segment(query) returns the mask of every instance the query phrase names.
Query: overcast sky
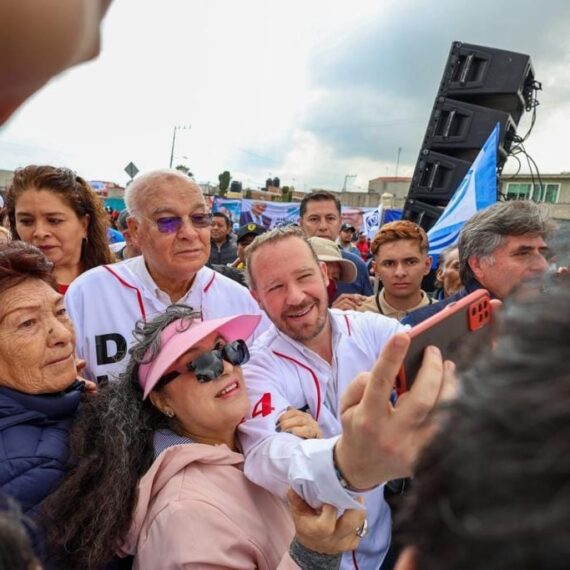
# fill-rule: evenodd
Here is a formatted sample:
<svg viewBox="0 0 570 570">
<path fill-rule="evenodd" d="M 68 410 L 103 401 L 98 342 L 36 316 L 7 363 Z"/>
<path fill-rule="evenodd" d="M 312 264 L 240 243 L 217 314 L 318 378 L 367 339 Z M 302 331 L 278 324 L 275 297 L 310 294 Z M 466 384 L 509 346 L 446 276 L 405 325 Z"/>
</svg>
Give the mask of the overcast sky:
<svg viewBox="0 0 570 570">
<path fill-rule="evenodd" d="M 570 120 L 570 4 L 567 0 L 478 0 L 425 0 L 114 0 L 103 27 L 103 51 L 97 61 L 70 71 L 54 80 L 29 102 L 0 131 L 0 169 L 12 169 L 32 162 L 69 166 L 88 179 L 111 180 L 123 184 L 129 179 L 123 168 L 132 160 L 142 172 L 169 165 L 174 125 L 190 125 L 190 129 L 177 131 L 174 164 L 188 164 L 199 182 L 215 182 L 219 173 L 227 169 L 246 186 L 261 186 L 270 174 L 301 190 L 319 187 L 340 190 L 346 175 L 356 175 L 352 189 L 366 188 L 370 178 L 395 174 L 398 148 L 402 149 L 398 174 L 411 176 L 452 40 L 457 40 L 531 54 L 537 79 L 543 83 L 535 128 L 526 146 L 544 174 L 570 170 L 570 159 L 566 144 Z M 522 135 L 529 120 L 525 116 L 518 127 Z"/>
</svg>

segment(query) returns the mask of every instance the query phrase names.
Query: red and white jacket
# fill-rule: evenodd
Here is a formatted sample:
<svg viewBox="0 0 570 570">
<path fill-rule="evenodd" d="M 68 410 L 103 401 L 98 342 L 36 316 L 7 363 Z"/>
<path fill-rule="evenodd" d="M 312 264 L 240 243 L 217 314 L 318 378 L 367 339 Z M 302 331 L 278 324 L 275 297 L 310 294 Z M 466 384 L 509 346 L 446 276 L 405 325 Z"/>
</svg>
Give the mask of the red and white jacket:
<svg viewBox="0 0 570 570">
<path fill-rule="evenodd" d="M 324 503 L 333 504 L 340 510 L 362 507 L 354 499 L 355 495 L 348 492 L 340 485 L 335 473 L 332 460 L 332 449 L 341 433 L 340 412 L 340 398 L 347 387 L 358 374 L 370 370 L 387 340 L 393 335 L 407 329 L 396 320 L 375 314 L 331 309 L 329 313 L 331 325 L 334 360 L 331 365 L 314 352 L 280 332 L 273 326 L 256 341 L 252 347 L 250 361 L 243 367 L 251 408 L 250 416 L 240 427 L 240 438 L 246 458 L 245 473 L 252 481 L 283 498 L 290 485 L 314 507 Z M 390 509 L 384 500 L 382 486 L 363 494 L 368 515 L 369 531 L 355 553 L 348 553 L 343 557 L 342 568 L 379 569 L 390 543 L 391 529 Z M 276 420 L 290 406 L 308 412 L 319 423 L 325 439 L 304 440 L 290 434 L 276 432 Z"/>
<path fill-rule="evenodd" d="M 138 319 L 148 319 L 157 314 L 164 312 L 171 303 L 170 298 L 157 287 L 147 270 L 142 256 L 111 265 L 100 266 L 84 273 L 71 284 L 65 296 L 66 307 L 75 327 L 77 356 L 87 361 L 85 376 L 96 381 L 116 379 L 127 363 L 128 349 L 134 341 L 132 333 Z M 248 290 L 239 284 L 204 266 L 196 275 L 193 285 L 185 296 L 176 303 L 187 304 L 200 312 L 204 320 L 245 313 L 263 315 L 262 319 L 249 344 L 271 324 Z"/>
</svg>

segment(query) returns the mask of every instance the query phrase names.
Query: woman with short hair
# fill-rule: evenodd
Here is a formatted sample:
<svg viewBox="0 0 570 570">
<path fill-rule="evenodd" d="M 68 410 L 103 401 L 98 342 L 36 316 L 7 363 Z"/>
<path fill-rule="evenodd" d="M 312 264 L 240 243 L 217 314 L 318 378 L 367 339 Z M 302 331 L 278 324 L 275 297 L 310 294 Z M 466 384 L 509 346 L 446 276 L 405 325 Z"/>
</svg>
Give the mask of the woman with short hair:
<svg viewBox="0 0 570 570">
<path fill-rule="evenodd" d="M 55 289 L 55 282 L 51 273 L 52 265 L 38 249 L 23 242 L 12 242 L 0 248 L 0 494 L 17 499 L 26 517 L 32 517 L 38 513 L 42 502 L 57 486 L 69 468 L 68 434 L 77 413 L 85 384 L 77 379 L 74 330 L 63 303 L 63 297 Z M 39 528 L 29 526 L 36 552 L 41 553 L 41 533 Z"/>
</svg>

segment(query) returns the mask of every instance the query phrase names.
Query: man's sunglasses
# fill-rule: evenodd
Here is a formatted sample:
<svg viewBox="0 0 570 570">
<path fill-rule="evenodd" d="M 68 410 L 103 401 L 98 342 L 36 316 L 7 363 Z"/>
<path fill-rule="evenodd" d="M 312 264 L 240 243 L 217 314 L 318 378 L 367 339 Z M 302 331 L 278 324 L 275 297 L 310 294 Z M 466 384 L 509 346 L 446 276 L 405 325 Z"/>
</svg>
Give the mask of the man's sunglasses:
<svg viewBox="0 0 570 570">
<path fill-rule="evenodd" d="M 249 351 L 244 340 L 236 340 L 232 342 L 203 354 L 191 361 L 187 362 L 184 366 L 188 371 L 194 373 L 199 383 L 205 383 L 213 380 L 219 377 L 223 374 L 224 364 L 224 360 L 235 366 L 245 364 L 249 359 Z M 162 376 L 158 383 L 163 386 L 178 376 L 182 374 L 179 370 L 174 370 Z"/>
<path fill-rule="evenodd" d="M 168 216 L 159 218 L 154 221 L 160 233 L 176 233 L 184 226 L 184 218 L 177 216 Z M 211 226 L 212 217 L 212 213 L 195 213 L 188 216 L 191 224 L 196 229 L 203 229 Z"/>
</svg>

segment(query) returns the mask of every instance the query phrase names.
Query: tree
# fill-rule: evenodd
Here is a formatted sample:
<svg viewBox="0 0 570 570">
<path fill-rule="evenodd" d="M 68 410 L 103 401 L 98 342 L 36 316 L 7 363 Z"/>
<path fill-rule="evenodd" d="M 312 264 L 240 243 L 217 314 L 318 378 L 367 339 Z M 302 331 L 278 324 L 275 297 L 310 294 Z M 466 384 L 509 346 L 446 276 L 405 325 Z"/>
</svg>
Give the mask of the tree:
<svg viewBox="0 0 570 570">
<path fill-rule="evenodd" d="M 175 169 L 185 174 L 190 177 L 193 177 L 193 173 L 191 172 L 189 167 L 183 164 L 180 164 L 176 166 Z"/>
<path fill-rule="evenodd" d="M 293 188 L 288 186 L 283 186 L 281 189 L 281 201 L 284 202 L 291 202 L 293 198 Z"/>
<path fill-rule="evenodd" d="M 218 177 L 219 183 L 219 192 L 221 196 L 225 196 L 225 194 L 226 194 L 230 184 L 231 176 L 230 172 L 226 170 L 226 171 L 222 172 Z"/>
</svg>

